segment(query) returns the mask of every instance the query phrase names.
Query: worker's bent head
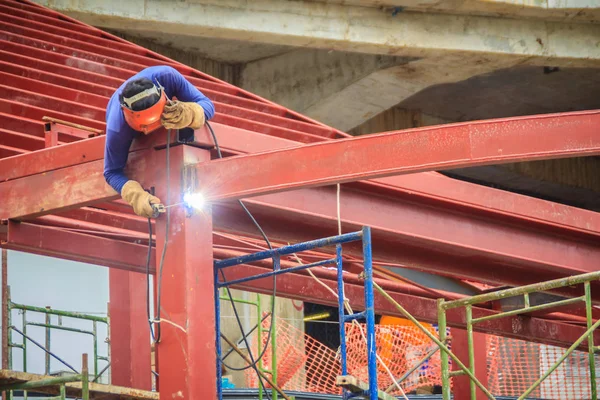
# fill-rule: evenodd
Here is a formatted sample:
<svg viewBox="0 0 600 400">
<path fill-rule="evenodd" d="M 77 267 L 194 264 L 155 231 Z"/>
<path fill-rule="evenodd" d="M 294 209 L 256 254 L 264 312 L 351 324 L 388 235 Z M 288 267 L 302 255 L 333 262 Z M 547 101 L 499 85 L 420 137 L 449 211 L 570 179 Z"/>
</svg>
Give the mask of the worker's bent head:
<svg viewBox="0 0 600 400">
<path fill-rule="evenodd" d="M 151 80 L 144 78 L 129 81 L 125 86 L 119 97 L 125 119 L 129 126 L 135 130 L 147 134 L 159 128 L 161 125 L 160 119 L 164 108 L 167 102 L 167 98 L 163 87 L 159 84 L 154 84 Z"/>
</svg>

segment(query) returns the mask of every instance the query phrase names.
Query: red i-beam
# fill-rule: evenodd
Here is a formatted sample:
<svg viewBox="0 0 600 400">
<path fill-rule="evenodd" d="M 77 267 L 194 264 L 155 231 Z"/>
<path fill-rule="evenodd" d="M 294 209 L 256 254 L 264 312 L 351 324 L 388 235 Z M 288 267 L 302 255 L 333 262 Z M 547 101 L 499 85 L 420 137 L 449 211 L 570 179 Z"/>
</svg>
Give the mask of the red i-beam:
<svg viewBox="0 0 600 400">
<path fill-rule="evenodd" d="M 215 315 L 214 298 L 212 236 L 212 217 L 209 210 L 186 215 L 185 207 L 174 207 L 156 221 L 157 288 L 160 301 L 160 325 L 154 324 L 155 336 L 160 331 L 157 346 L 158 386 L 161 400 L 193 399 L 210 399 L 215 397 L 216 391 Z M 169 175 L 156 182 L 157 194 L 166 204 L 174 204 L 181 201 L 181 194 L 188 190 L 195 190 L 189 185 L 196 180 L 186 174 L 186 166 L 210 160 L 210 151 L 187 146 L 177 146 L 170 149 L 170 157 L 168 169 L 165 157 L 158 157 L 159 166 Z M 163 258 L 162 272 L 160 265 Z"/>
</svg>

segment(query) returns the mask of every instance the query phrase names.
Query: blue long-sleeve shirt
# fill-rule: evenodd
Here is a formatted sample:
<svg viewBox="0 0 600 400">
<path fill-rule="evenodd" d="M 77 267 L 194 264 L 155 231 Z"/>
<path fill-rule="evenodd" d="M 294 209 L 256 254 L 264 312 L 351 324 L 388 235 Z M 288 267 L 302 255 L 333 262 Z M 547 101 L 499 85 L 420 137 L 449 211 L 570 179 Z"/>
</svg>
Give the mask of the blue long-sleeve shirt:
<svg viewBox="0 0 600 400">
<path fill-rule="evenodd" d="M 142 78 L 148 78 L 154 82 L 158 81 L 164 88 L 166 94 L 169 99 L 176 97 L 179 101 L 188 102 L 196 102 L 204 109 L 206 120 L 212 119 L 215 113 L 213 102 L 203 94 L 183 77 L 177 70 L 168 66 L 152 66 L 143 70 L 122 84 L 111 97 L 107 106 L 106 115 L 106 139 L 104 165 L 104 176 L 108 184 L 120 193 L 124 184 L 129 180 L 124 171 L 130 147 L 133 139 L 142 133 L 133 130 L 125 121 L 119 100 L 119 95 L 127 83 L 131 80 Z"/>
</svg>

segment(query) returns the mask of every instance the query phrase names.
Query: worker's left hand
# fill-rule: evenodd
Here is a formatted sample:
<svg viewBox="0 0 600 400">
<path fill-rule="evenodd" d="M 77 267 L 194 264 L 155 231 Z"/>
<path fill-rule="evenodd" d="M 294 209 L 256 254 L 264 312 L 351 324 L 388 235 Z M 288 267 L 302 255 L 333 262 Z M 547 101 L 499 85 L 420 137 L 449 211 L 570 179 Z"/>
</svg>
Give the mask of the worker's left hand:
<svg viewBox="0 0 600 400">
<path fill-rule="evenodd" d="M 205 122 L 205 114 L 203 108 L 198 104 L 194 102 L 188 102 L 172 101 L 164 107 L 163 113 L 161 118 L 161 122 L 164 127 L 168 129 L 180 129 L 188 127 L 195 129 L 201 128 Z"/>
</svg>

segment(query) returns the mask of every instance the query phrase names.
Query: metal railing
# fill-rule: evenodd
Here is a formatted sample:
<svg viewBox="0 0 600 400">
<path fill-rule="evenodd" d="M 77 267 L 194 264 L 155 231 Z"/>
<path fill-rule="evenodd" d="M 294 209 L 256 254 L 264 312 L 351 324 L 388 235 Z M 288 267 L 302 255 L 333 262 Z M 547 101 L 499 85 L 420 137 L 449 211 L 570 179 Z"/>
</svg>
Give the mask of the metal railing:
<svg viewBox="0 0 600 400">
<path fill-rule="evenodd" d="M 78 371 L 71 365 L 52 351 L 52 331 L 59 331 L 71 332 L 91 336 L 93 341 L 93 377 L 92 382 L 96 382 L 108 369 L 110 365 L 109 357 L 98 354 L 98 324 L 104 324 L 108 330 L 109 319 L 106 317 L 53 309 L 49 307 L 38 307 L 20 304 L 12 302 L 10 295 L 10 288 L 6 288 L 8 292 L 6 308 L 9 329 L 8 334 L 8 368 L 13 370 L 13 353 L 11 349 L 22 349 L 22 372 L 28 372 L 28 350 L 30 343 L 45 352 L 45 360 L 44 375 L 50 375 L 51 359 L 55 359 L 75 374 L 66 377 L 70 378 L 76 375 L 80 377 L 84 373 Z M 63 318 L 91 322 L 91 329 L 81 329 L 63 325 Z M 41 344 L 28 334 L 28 327 L 36 327 L 45 329 L 45 343 Z M 21 319 L 21 330 L 12 323 L 14 309 L 19 312 Z M 30 314 L 45 314 L 45 323 L 27 319 Z M 17 333 L 22 338 L 20 343 L 13 340 L 13 332 Z M 86 354 L 86 363 L 81 369 L 86 371 L 86 377 L 89 372 L 87 362 L 88 358 Z M 99 370 L 99 361 L 107 362 L 104 368 Z M 19 388 L 24 390 L 24 398 L 27 399 L 26 385 Z"/>
<path fill-rule="evenodd" d="M 454 376 L 467 375 L 470 380 L 470 400 L 476 400 L 476 388 L 480 389 L 489 399 L 496 399 L 475 376 L 475 361 L 473 334 L 473 326 L 478 323 L 495 319 L 529 313 L 579 303 L 585 303 L 587 325 L 587 329 L 546 372 L 518 397 L 518 400 L 524 400 L 547 378 L 556 370 L 561 363 L 587 339 L 587 344 L 589 356 L 589 364 L 591 399 L 597 400 L 596 371 L 594 355 L 600 348 L 594 345 L 593 333 L 600 325 L 600 320 L 593 322 L 592 311 L 591 282 L 600 279 L 600 271 L 576 276 L 560 279 L 468 297 L 452 301 L 438 300 L 438 322 L 439 338 L 434 335 L 419 322 L 378 285 L 374 283 L 375 289 L 389 301 L 408 319 L 412 322 L 436 344 L 441 352 L 441 368 L 443 395 L 443 400 L 451 400 L 450 378 Z M 446 310 L 465 307 L 469 365 L 468 368 L 446 345 Z M 554 301 L 539 305 L 531 306 L 529 297 L 533 293 L 548 291 L 583 283 L 585 295 L 568 299 Z M 519 309 L 496 313 L 492 315 L 477 318 L 473 318 L 473 305 L 514 297 L 523 296 L 523 307 Z M 451 358 L 460 369 L 455 371 L 449 372 Z M 429 353 L 422 363 L 434 353 Z"/>
<path fill-rule="evenodd" d="M 46 398 L 46 400 L 65 400 L 67 396 L 67 383 L 77 382 L 81 382 L 81 396 L 77 396 L 84 400 L 89 400 L 89 383 L 88 358 L 88 354 L 82 354 L 82 371 L 78 374 L 59 377 L 54 377 L 45 379 L 22 382 L 3 385 L 0 385 L 0 392 L 7 392 L 9 398 L 12 398 L 12 392 L 16 390 L 22 390 L 26 394 L 27 390 L 38 391 L 59 386 L 59 395 L 54 397 Z"/>
</svg>

